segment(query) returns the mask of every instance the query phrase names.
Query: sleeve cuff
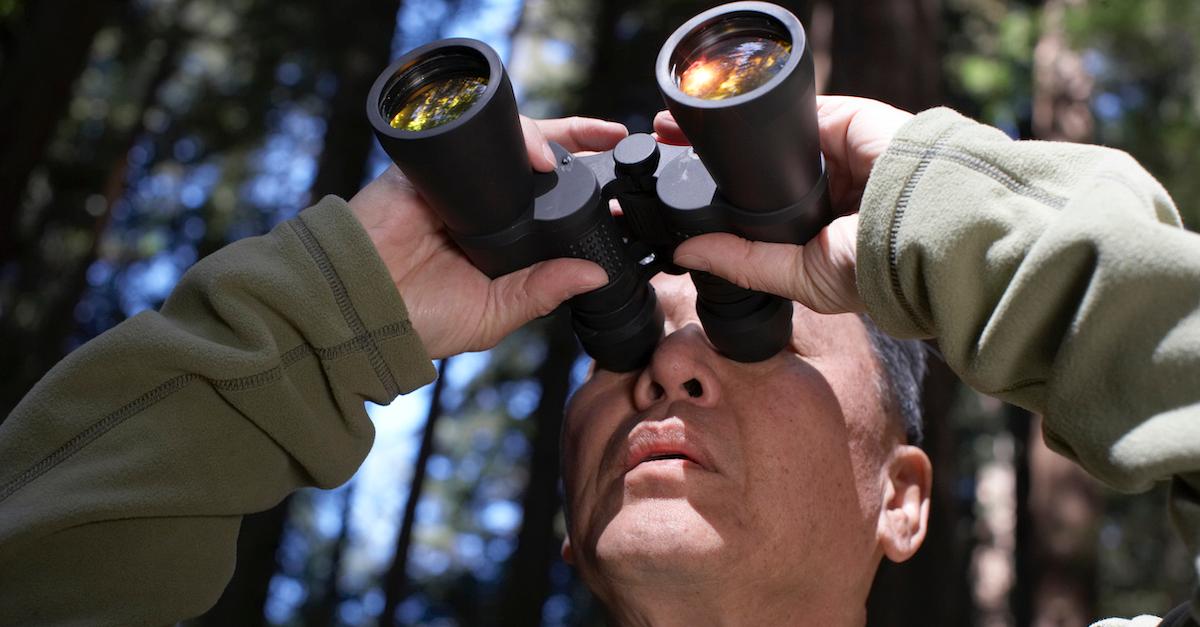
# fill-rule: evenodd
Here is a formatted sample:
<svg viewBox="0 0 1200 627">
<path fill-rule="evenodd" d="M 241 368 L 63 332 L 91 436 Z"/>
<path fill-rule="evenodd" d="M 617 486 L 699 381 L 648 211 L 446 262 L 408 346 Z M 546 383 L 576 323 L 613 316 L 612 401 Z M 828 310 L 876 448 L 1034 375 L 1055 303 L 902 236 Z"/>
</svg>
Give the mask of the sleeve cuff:
<svg viewBox="0 0 1200 627">
<path fill-rule="evenodd" d="M 300 214 L 294 222 L 299 236 L 329 283 L 342 316 L 366 357 L 382 388 L 372 395 L 376 402 L 389 402 L 398 395 L 410 392 L 434 380 L 437 373 L 422 342 L 412 327 L 405 305 L 370 238 L 342 199 L 330 195 Z"/>
<path fill-rule="evenodd" d="M 856 279 L 859 293 L 871 317 L 881 329 L 893 336 L 901 338 L 928 338 L 934 336 L 934 328 L 927 316 L 927 298 L 922 294 L 905 294 L 905 285 L 921 285 L 903 273 L 899 261 L 899 234 L 913 191 L 923 176 L 933 152 L 956 130 L 976 123 L 947 108 L 936 108 L 921 113 L 901 127 L 885 152 L 876 161 L 867 182 L 860 208 L 857 241 Z M 909 275 L 918 272 L 920 268 L 908 268 Z"/>
</svg>

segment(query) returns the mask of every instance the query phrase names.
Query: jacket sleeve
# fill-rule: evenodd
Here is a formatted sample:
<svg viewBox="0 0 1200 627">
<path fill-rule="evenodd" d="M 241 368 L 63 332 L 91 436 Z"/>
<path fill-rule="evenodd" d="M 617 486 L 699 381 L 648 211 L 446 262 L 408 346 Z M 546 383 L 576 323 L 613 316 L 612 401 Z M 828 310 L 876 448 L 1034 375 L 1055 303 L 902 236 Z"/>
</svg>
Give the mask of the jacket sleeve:
<svg viewBox="0 0 1200 627">
<path fill-rule="evenodd" d="M 1159 480 L 1171 481 L 1172 519 L 1194 556 L 1200 549 L 1200 303 L 1200 236 L 1184 230 L 1170 197 L 1129 155 L 1104 147 L 1044 142 L 1014 142 L 999 132 L 941 108 L 921 114 L 903 128 L 874 167 L 864 196 L 858 240 L 858 284 L 871 316 L 886 332 L 903 337 L 936 338 L 950 368 L 975 389 L 1042 414 L 1047 444 L 1118 490 L 1140 490 Z"/>
<path fill-rule="evenodd" d="M 264 236 L 238 241 L 190 268 L 159 312 L 143 312 L 76 350 L 40 381 L 0 427 L 0 625 L 85 624 L 168 624 L 202 613 L 217 600 L 232 573 L 241 515 L 267 509 L 301 486 L 333 487 L 349 480 L 371 447 L 374 431 L 363 401 L 385 403 L 432 380 L 436 373 L 407 318 L 406 310 L 369 238 L 340 199 L 329 197 Z"/>
</svg>

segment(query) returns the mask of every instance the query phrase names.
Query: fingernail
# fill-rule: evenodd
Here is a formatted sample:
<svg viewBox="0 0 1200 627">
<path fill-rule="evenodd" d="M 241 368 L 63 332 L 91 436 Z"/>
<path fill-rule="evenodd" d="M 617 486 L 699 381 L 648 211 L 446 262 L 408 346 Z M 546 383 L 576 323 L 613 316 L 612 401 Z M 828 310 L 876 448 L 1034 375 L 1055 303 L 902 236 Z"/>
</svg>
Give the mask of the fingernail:
<svg viewBox="0 0 1200 627">
<path fill-rule="evenodd" d="M 699 256 L 691 254 L 684 254 L 676 257 L 674 262 L 678 265 L 697 270 L 709 272 L 710 266 L 707 260 Z"/>
<path fill-rule="evenodd" d="M 543 144 L 543 152 L 546 160 L 552 168 L 555 164 L 556 159 L 552 150 L 548 144 Z"/>
</svg>

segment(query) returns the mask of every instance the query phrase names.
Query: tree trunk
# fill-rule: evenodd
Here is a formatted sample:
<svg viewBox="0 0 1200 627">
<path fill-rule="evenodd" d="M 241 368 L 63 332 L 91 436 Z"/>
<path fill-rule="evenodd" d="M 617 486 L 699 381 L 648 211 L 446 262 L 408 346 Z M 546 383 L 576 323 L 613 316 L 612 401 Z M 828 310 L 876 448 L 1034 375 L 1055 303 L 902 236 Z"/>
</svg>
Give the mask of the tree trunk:
<svg viewBox="0 0 1200 627">
<path fill-rule="evenodd" d="M 1090 101 L 1095 81 L 1086 68 L 1081 55 L 1070 48 L 1067 42 L 1063 21 L 1068 0 L 1046 0 L 1042 10 L 1041 33 L 1034 50 L 1033 130 L 1036 139 L 1057 141 L 1088 142 L 1093 141 L 1095 125 L 1090 106 Z"/>
<path fill-rule="evenodd" d="M 416 512 L 423 490 L 427 464 L 434 451 L 434 437 L 437 422 L 442 413 L 442 394 L 446 379 L 446 368 L 452 358 L 448 357 L 443 359 L 439 368 L 438 377 L 433 388 L 419 451 L 414 462 L 412 476 L 403 514 L 397 535 L 396 548 L 393 560 L 383 579 L 383 588 L 385 596 L 385 604 L 378 623 L 383 627 L 388 627 L 396 624 L 395 612 L 398 606 L 407 597 L 407 560 L 412 538 Z"/>
<path fill-rule="evenodd" d="M 970 548 L 964 544 L 960 521 L 970 518 L 970 507 L 958 496 L 960 479 L 955 470 L 957 450 L 950 407 L 959 389 L 957 379 L 944 363 L 932 357 L 923 395 L 925 448 L 934 466 L 929 527 L 923 548 L 909 561 L 899 565 L 884 561 L 872 587 L 868 603 L 869 623 L 873 626 L 960 625 L 971 623 L 967 589 Z M 829 40 L 827 92 L 875 98 L 911 110 L 925 109 L 941 100 L 940 3 L 935 0 L 898 0 L 882 3 L 865 0 L 833 0 L 813 12 L 814 60 L 826 58 L 824 42 Z M 831 12 L 832 26 L 826 24 Z"/>
<path fill-rule="evenodd" d="M 961 539 L 962 520 L 971 518 L 970 505 L 955 496 L 960 479 L 955 471 L 956 447 L 951 411 L 959 388 L 957 377 L 944 363 L 930 357 L 930 371 L 925 381 L 922 399 L 925 433 L 923 448 L 930 457 L 934 470 L 929 527 L 923 547 L 910 561 L 897 565 L 885 559 L 873 584 L 868 602 L 868 623 L 873 627 L 915 627 L 929 625 L 971 625 L 971 607 L 964 601 L 970 598 L 967 573 L 970 549 Z"/>
<path fill-rule="evenodd" d="M 364 112 L 367 95 L 376 76 L 388 63 L 398 15 L 402 5 L 401 0 L 358 0 L 350 3 L 331 3 L 327 5 L 332 50 L 337 51 L 334 70 L 339 80 L 327 121 L 325 140 L 312 189 L 314 202 L 327 193 L 349 199 L 363 184 L 373 138 L 372 132 Z"/>
<path fill-rule="evenodd" d="M 1035 525 L 1030 504 L 1031 474 L 1031 451 L 1041 439 L 1032 437 L 1032 430 L 1037 424 L 1032 414 L 1016 406 L 1006 405 L 1004 411 L 1007 427 L 1012 436 L 1014 444 L 1013 450 L 1015 518 L 1015 547 L 1013 558 L 1013 568 L 1014 580 L 1008 597 L 1014 625 L 1033 625 L 1033 602 L 1038 576 L 1034 548 L 1037 542 L 1035 535 Z"/>
<path fill-rule="evenodd" d="M 559 315 L 550 321 L 547 336 L 548 354 L 536 373 L 541 387 L 541 396 L 534 417 L 537 429 L 532 448 L 529 479 L 522 505 L 523 517 L 516 549 L 506 567 L 506 584 L 501 603 L 499 625 L 521 627 L 540 624 L 543 606 L 550 591 L 550 569 L 559 550 L 554 531 L 554 521 L 560 506 L 558 487 L 559 469 L 559 442 L 571 368 L 579 353 L 567 316 Z"/>
<path fill-rule="evenodd" d="M 1042 437 L 1040 416 L 1028 423 L 1028 453 L 1030 537 L 1032 544 L 1023 548 L 1028 560 L 1029 624 L 1038 627 L 1085 624 L 1096 618 L 1098 607 L 1097 579 L 1098 523 L 1102 506 L 1098 482 L 1077 465 L 1047 448 Z M 1064 27 L 1064 14 L 1069 4 L 1078 4 L 1079 0 L 1046 0 L 1042 10 L 1041 31 L 1034 53 L 1033 129 L 1036 139 L 1079 142 L 1093 142 L 1095 125 L 1089 104 L 1095 82 L 1084 66 L 1081 55 L 1069 47 Z"/>
<path fill-rule="evenodd" d="M 319 594 L 308 605 L 304 612 L 307 625 L 335 625 L 338 609 L 344 597 L 339 587 L 339 582 L 343 559 L 350 542 L 350 532 L 352 509 L 354 494 L 354 484 L 349 484 L 342 492 L 341 525 L 338 535 L 333 544 L 328 571 L 325 575 L 324 585 Z"/>
<path fill-rule="evenodd" d="M 268 597 L 271 580 L 277 569 L 276 555 L 279 548 L 292 500 L 290 496 L 271 509 L 244 517 L 239 532 L 237 543 L 237 560 L 234 575 L 216 605 L 190 624 L 203 627 L 224 627 L 228 625 L 238 625 L 246 627 L 257 627 L 265 625 L 264 607 Z"/>
<path fill-rule="evenodd" d="M 887 2 L 872 0 L 833 0 L 833 51 L 828 93 L 861 96 L 881 100 L 910 111 L 918 111 L 939 103 L 942 92 L 942 79 L 939 29 L 941 21 L 939 0 L 894 0 Z"/>
<path fill-rule="evenodd" d="M 1041 421 L 1039 416 L 1030 423 L 1030 508 L 1034 538 L 1033 571 L 1036 575 L 1033 585 L 1031 626 L 1044 627 L 1088 624 L 1098 616 L 1097 571 L 1100 515 L 1102 508 L 1098 482 L 1074 463 L 1048 449 L 1042 437 Z"/>
<path fill-rule="evenodd" d="M 30 174 L 41 161 L 50 140 L 70 102 L 74 82 L 84 68 L 95 35 L 125 0 L 91 0 L 84 2 L 69 0 L 41 0 L 24 3 L 25 17 L 13 30 L 15 35 L 4 57 L 0 79 L 0 268 L 16 258 L 16 243 L 22 234 L 18 228 L 21 204 Z"/>
<path fill-rule="evenodd" d="M 56 195 L 42 213 L 34 230 L 37 236 L 17 246 L 20 259 L 12 261 L 14 286 L 8 307 L 0 318 L 0 343 L 14 356 L 0 367 L 0 420 L 7 416 L 35 382 L 67 352 L 65 343 L 75 326 L 74 310 L 86 285 L 86 271 L 96 256 L 99 241 L 109 223 L 111 207 L 126 193 L 128 164 L 126 156 L 143 129 L 140 123 L 112 140 L 110 148 L 105 151 L 108 166 L 72 173 L 74 188 L 55 189 Z M 172 28 L 165 36 L 165 50 L 156 62 L 137 104 L 138 118 L 154 104 L 160 89 L 175 71 L 186 35 L 180 28 Z M 40 240 L 48 232 L 54 232 L 61 240 L 77 234 L 87 242 L 87 248 L 75 257 L 59 253 L 53 258 L 47 257 Z M 83 196 L 97 191 L 103 199 L 103 207 L 96 216 L 79 209 Z M 30 308 L 36 315 L 26 317 L 19 315 L 22 308 Z"/>
<path fill-rule="evenodd" d="M 655 3 L 616 0 L 600 3 L 595 20 L 594 39 L 591 46 L 591 62 L 579 94 L 579 101 L 568 105 L 567 110 L 590 116 L 613 120 L 626 124 L 631 132 L 649 132 L 654 114 L 664 107 L 654 74 L 654 66 L 659 50 L 670 34 L 692 16 L 714 6 L 712 1 L 689 0 Z M 807 19 L 811 10 L 811 2 L 804 0 L 779 2 L 802 19 Z"/>
</svg>

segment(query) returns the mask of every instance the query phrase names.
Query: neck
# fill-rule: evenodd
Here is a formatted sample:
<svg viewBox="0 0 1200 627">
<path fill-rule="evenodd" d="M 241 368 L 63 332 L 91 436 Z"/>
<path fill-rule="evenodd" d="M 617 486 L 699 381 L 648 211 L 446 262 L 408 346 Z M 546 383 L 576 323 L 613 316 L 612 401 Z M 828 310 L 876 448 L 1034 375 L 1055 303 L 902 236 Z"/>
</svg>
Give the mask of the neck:
<svg viewBox="0 0 1200 627">
<path fill-rule="evenodd" d="M 865 599 L 832 598 L 837 595 L 812 594 L 791 589 L 772 589 L 761 586 L 761 581 L 739 585 L 729 581 L 720 586 L 691 585 L 648 586 L 643 582 L 639 585 L 608 588 L 605 600 L 614 622 L 623 627 L 656 627 L 697 626 L 730 627 L 772 625 L 819 625 L 831 627 L 861 627 L 866 624 Z"/>
</svg>

